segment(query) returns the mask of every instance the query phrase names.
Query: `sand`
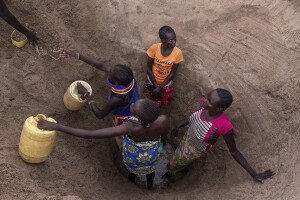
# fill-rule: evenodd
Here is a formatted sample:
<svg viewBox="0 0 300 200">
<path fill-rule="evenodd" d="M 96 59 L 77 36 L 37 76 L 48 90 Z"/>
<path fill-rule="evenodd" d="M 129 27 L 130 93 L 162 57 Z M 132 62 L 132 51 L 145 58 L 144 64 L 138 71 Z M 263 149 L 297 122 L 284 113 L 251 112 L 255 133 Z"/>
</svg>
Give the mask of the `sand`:
<svg viewBox="0 0 300 200">
<path fill-rule="evenodd" d="M 125 1 L 117 0 L 64 1 L 60 0 L 46 1 L 31 0 L 27 1 L 6 1 L 8 7 L 23 24 L 28 23 L 29 27 L 36 31 L 40 40 L 37 48 L 27 45 L 19 50 L 10 43 L 10 35 L 14 29 L 0 19 L 0 76 L 0 129 L 0 199 L 31 199 L 64 200 L 93 199 L 229 199 L 250 199 L 295 200 L 300 198 L 300 186 L 299 109 L 300 23 L 300 0 L 197 0 L 181 1 L 161 0 L 143 1 L 129 0 Z M 97 120 L 87 106 L 77 112 L 68 111 L 63 104 L 62 98 L 69 85 L 76 80 L 85 80 L 92 86 L 94 99 L 100 107 L 106 102 L 109 92 L 109 88 L 105 80 L 107 76 L 84 63 L 73 59 L 59 59 L 56 50 L 60 47 L 69 48 L 112 65 L 120 63 L 131 66 L 141 89 L 146 75 L 146 51 L 151 44 L 159 42 L 158 29 L 167 24 L 174 28 L 177 35 L 177 46 L 182 49 L 185 61 L 180 66 L 175 78 L 174 101 L 163 111 L 170 114 L 172 126 L 196 109 L 202 96 L 212 89 L 219 87 L 229 89 L 234 96 L 234 102 L 231 108 L 226 111 L 234 126 L 237 146 L 255 170 L 260 172 L 267 169 L 273 169 L 277 175 L 261 184 L 257 183 L 232 159 L 222 138 L 217 143 L 204 159 L 195 162 L 188 175 L 161 188 L 156 185 L 151 191 L 130 183 L 115 165 L 116 146 L 111 139 L 95 140 L 85 140 L 58 133 L 53 151 L 48 160 L 41 164 L 27 164 L 18 156 L 18 144 L 23 123 L 27 117 L 42 113 L 55 119 L 62 124 L 80 128 L 95 129 L 111 126 L 111 114 L 102 120 Z M 178 143 L 185 130 L 181 130 L 179 136 L 170 142 L 174 145 Z"/>
</svg>

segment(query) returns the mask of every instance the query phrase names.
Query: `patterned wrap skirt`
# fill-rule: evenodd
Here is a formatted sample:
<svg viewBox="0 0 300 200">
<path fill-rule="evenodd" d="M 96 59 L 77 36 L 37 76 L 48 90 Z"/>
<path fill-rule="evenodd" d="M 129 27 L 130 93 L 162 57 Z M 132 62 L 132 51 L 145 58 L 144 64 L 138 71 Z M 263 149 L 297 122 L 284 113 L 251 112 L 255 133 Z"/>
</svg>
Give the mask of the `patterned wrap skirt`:
<svg viewBox="0 0 300 200">
<path fill-rule="evenodd" d="M 202 151 L 200 151 L 190 144 L 188 136 L 188 131 L 187 131 L 184 136 L 182 141 L 181 141 L 179 145 L 175 151 L 167 166 L 168 172 L 172 173 L 176 173 L 182 170 L 198 158 L 199 158 L 205 153 Z"/>
<path fill-rule="evenodd" d="M 161 138 L 155 141 L 136 142 L 131 139 L 126 135 L 124 135 L 123 147 L 122 151 L 123 159 L 125 165 L 128 171 L 136 175 L 145 175 L 150 174 L 155 171 L 155 164 L 157 161 L 160 155 L 161 150 L 160 145 L 161 147 Z"/>
</svg>

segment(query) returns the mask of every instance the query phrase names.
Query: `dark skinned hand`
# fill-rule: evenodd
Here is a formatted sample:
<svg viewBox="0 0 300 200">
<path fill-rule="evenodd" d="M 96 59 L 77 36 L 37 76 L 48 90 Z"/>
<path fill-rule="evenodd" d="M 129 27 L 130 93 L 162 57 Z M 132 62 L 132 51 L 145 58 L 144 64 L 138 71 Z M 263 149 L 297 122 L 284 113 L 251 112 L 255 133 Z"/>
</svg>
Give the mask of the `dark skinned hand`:
<svg viewBox="0 0 300 200">
<path fill-rule="evenodd" d="M 44 120 L 40 120 L 37 125 L 39 129 L 48 130 L 55 130 L 57 129 L 57 125 L 56 123 Z"/>
<path fill-rule="evenodd" d="M 61 48 L 59 50 L 61 53 L 58 55 L 62 58 L 75 58 L 76 54 L 76 52 L 71 51 L 67 49 Z"/>
<path fill-rule="evenodd" d="M 254 176 L 253 175 L 254 180 L 258 182 L 263 183 L 263 180 L 268 178 L 272 178 L 272 177 L 275 173 L 271 170 L 267 170 L 261 173 L 259 173 Z"/>
<path fill-rule="evenodd" d="M 78 84 L 77 82 L 77 89 L 79 94 L 83 95 L 87 92 L 89 91 L 79 82 Z"/>
<path fill-rule="evenodd" d="M 164 95 L 163 91 L 159 88 L 158 87 L 156 88 L 151 92 L 151 96 L 158 99 L 163 99 Z"/>
<path fill-rule="evenodd" d="M 37 45 L 37 41 L 40 39 L 36 36 L 36 33 L 32 32 L 28 32 L 30 33 L 26 34 L 27 40 L 28 38 L 29 45 L 32 44 L 33 46 Z"/>
</svg>

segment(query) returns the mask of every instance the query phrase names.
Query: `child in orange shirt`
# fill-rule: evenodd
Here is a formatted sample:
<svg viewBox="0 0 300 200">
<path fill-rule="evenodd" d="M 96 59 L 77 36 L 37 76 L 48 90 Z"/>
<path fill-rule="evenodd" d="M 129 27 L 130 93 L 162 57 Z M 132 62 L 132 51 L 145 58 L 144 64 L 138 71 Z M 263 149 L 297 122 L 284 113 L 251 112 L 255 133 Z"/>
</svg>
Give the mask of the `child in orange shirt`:
<svg viewBox="0 0 300 200">
<path fill-rule="evenodd" d="M 147 51 L 148 57 L 147 68 L 147 72 L 146 87 L 145 94 L 147 98 L 156 101 L 160 105 L 167 105 L 171 102 L 172 98 L 172 93 L 173 89 L 172 87 L 173 83 L 172 79 L 173 79 L 177 70 L 179 66 L 179 63 L 183 61 L 182 53 L 180 49 L 176 47 L 176 35 L 173 29 L 169 26 L 162 26 L 159 31 L 159 36 L 161 40 L 161 43 L 153 44 Z"/>
</svg>

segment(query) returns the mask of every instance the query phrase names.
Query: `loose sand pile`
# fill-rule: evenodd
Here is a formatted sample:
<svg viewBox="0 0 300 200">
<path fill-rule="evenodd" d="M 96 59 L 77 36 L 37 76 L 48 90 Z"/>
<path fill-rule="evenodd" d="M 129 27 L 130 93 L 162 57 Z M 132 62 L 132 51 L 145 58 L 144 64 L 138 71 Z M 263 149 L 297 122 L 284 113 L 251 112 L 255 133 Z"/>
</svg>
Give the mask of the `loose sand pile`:
<svg viewBox="0 0 300 200">
<path fill-rule="evenodd" d="M 0 129 L 0 199 L 61 199 L 65 200 L 90 199 L 239 199 L 300 199 L 300 173 L 299 93 L 300 39 L 300 0 L 201 0 L 178 1 L 166 0 L 138 1 L 134 0 L 115 0 L 65 1 L 13 0 L 6 2 L 8 7 L 23 24 L 28 23 L 31 28 L 37 31 L 40 41 L 37 49 L 27 45 L 21 49 L 14 47 L 9 40 L 13 29 L 0 19 L 0 76 Z M 189 174 L 184 178 L 169 184 L 167 188 L 147 190 L 130 183 L 114 165 L 115 143 L 109 139 L 97 140 L 85 140 L 58 133 L 54 149 L 48 160 L 41 164 L 28 164 L 23 162 L 18 155 L 17 149 L 22 126 L 27 117 L 41 113 L 45 114 L 64 124 L 82 128 L 95 129 L 111 126 L 111 114 L 103 120 L 97 120 L 87 106 L 78 112 L 67 111 L 62 102 L 63 95 L 70 83 L 76 80 L 85 80 L 91 84 L 95 101 L 101 107 L 105 102 L 109 93 L 109 88 L 105 81 L 106 75 L 79 61 L 67 59 L 59 59 L 56 50 L 60 47 L 69 48 L 98 59 L 111 65 L 122 63 L 132 67 L 141 89 L 146 75 L 146 50 L 150 45 L 159 41 L 157 32 L 160 27 L 167 24 L 176 30 L 178 47 L 182 49 L 185 61 L 181 66 L 175 78 L 175 91 L 173 104 L 165 110 L 170 114 L 173 125 L 198 107 L 201 96 L 216 87 L 226 88 L 233 92 L 234 104 L 227 112 L 236 130 L 236 141 L 239 149 L 256 170 L 261 171 L 271 168 L 277 173 L 274 177 L 263 184 L 256 183 L 231 157 L 222 138 L 208 154 L 205 163 L 198 161 L 192 166 Z M 179 142 L 179 136 L 174 143 Z"/>
</svg>

